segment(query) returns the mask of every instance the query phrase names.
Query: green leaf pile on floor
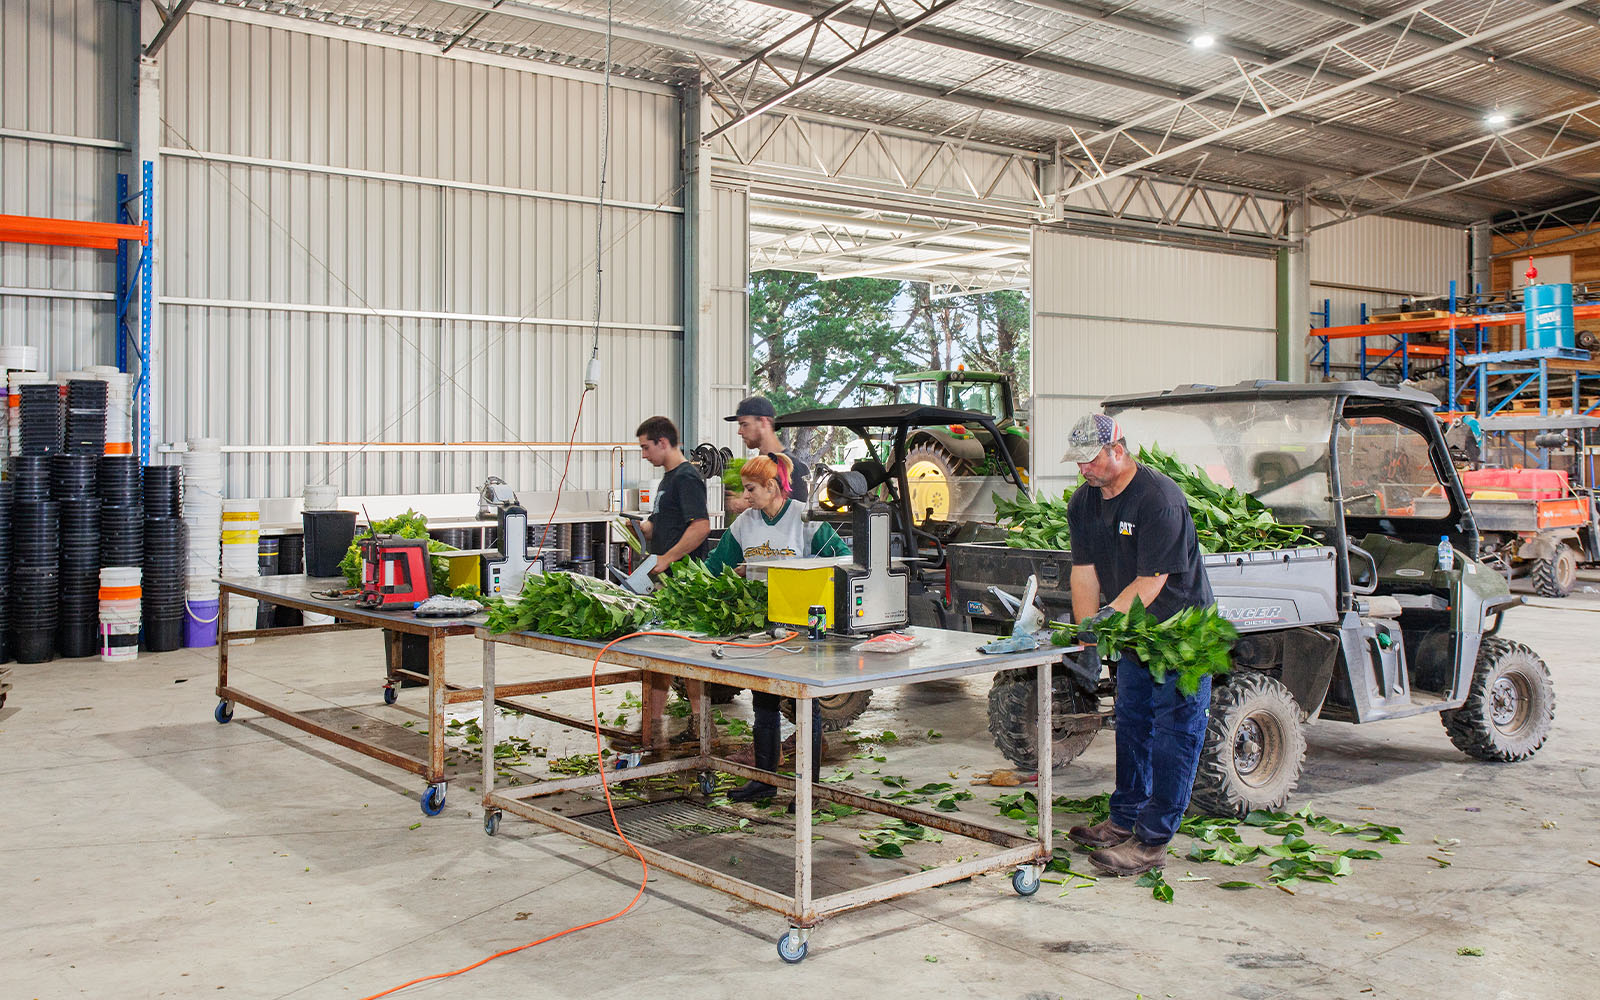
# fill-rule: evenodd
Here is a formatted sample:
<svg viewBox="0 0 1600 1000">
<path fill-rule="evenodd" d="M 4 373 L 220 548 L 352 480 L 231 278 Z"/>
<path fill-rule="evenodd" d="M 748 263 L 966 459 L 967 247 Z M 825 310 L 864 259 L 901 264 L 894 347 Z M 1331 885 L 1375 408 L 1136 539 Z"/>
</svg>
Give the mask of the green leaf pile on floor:
<svg viewBox="0 0 1600 1000">
<path fill-rule="evenodd" d="M 732 636 L 761 630 L 766 627 L 767 589 L 765 582 L 745 579 L 728 567 L 714 576 L 702 562 L 686 558 L 676 562 L 658 580 L 651 602 L 662 624 L 667 628 L 701 632 L 714 636 Z"/>
<path fill-rule="evenodd" d="M 1139 462 L 1172 478 L 1186 496 L 1201 550 L 1210 553 L 1285 548 L 1316 544 L 1305 526 L 1280 523 L 1264 503 L 1236 488 L 1218 485 L 1199 467 L 1187 465 L 1157 447 L 1141 447 L 1136 455 Z M 1070 551 L 1068 508 L 1073 491 L 1070 487 L 1058 498 L 1047 497 L 1007 499 L 995 493 L 996 523 L 1011 529 L 1006 545 L 1014 547 Z"/>
<path fill-rule="evenodd" d="M 651 605 L 646 598 L 596 578 L 564 572 L 528 575 L 522 591 L 515 599 L 490 603 L 487 626 L 491 632 L 533 631 L 562 637 L 593 640 L 606 639 L 642 629 L 652 615 Z"/>
<path fill-rule="evenodd" d="M 1169 670 L 1177 675 L 1178 690 L 1185 695 L 1196 694 L 1201 677 L 1224 674 L 1231 670 L 1230 650 L 1239 637 L 1236 628 L 1219 614 L 1215 606 L 1183 609 L 1163 621 L 1151 615 L 1137 596 L 1128 613 L 1115 613 L 1095 624 L 1094 631 L 1102 660 L 1117 661 L 1125 651 L 1133 653 L 1149 670 L 1156 684 L 1164 683 Z M 1058 627 L 1052 639 L 1056 645 L 1071 645 L 1077 642 L 1078 625 L 1066 624 Z"/>
<path fill-rule="evenodd" d="M 1237 879 L 1217 882 L 1217 889 L 1232 890 L 1275 887 L 1291 894 L 1302 883 L 1331 883 L 1353 873 L 1355 861 L 1382 860 L 1382 852 L 1370 847 L 1338 847 L 1307 840 L 1308 833 L 1350 837 L 1368 843 L 1406 844 L 1401 828 L 1371 822 L 1351 823 L 1323 816 L 1306 806 L 1293 813 L 1257 810 L 1243 818 L 1190 815 L 1182 821 L 1178 832 L 1193 839 L 1185 856 L 1188 860 L 1251 868 L 1263 872 L 1263 881 Z M 1037 834 L 1038 800 L 1032 791 L 1020 791 L 998 796 L 993 803 L 1001 816 L 1026 823 L 1030 837 Z M 1109 794 L 1078 799 L 1056 796 L 1052 812 L 1087 815 L 1086 826 L 1109 817 Z M 1073 847 L 1058 847 L 1046 870 L 1091 881 L 1096 877 L 1074 869 Z M 1156 872 L 1135 883 L 1151 889 L 1153 898 L 1163 902 L 1172 902 L 1173 888 Z M 1241 829 L 1257 829 L 1279 841 L 1262 845 L 1246 843 Z M 1064 880 L 1046 879 L 1059 885 Z"/>
<path fill-rule="evenodd" d="M 357 534 L 338 566 L 350 587 L 360 588 L 363 583 L 363 559 L 360 548 L 362 540 L 380 536 L 396 536 L 409 539 L 427 539 L 430 552 L 452 551 L 454 547 L 430 538 L 427 528 L 427 517 L 409 509 L 402 514 L 373 522 L 366 531 Z M 435 556 L 430 562 L 433 593 L 449 593 L 449 560 Z"/>
</svg>

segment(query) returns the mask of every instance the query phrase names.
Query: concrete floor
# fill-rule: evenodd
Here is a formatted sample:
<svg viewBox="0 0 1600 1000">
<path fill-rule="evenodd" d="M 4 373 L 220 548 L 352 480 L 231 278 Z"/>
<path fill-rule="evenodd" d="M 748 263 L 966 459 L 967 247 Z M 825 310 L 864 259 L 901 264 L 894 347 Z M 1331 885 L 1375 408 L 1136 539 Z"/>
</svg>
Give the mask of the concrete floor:
<svg viewBox="0 0 1600 1000">
<path fill-rule="evenodd" d="M 1019 899 L 1002 873 L 872 907 L 820 925 L 805 963 L 788 968 L 774 954 L 783 919 L 670 875 L 653 875 L 643 904 L 624 918 L 408 991 L 403 996 L 673 997 L 756 996 L 770 988 L 832 996 L 1376 998 L 1588 996 L 1597 961 L 1600 687 L 1592 677 L 1600 644 L 1600 595 L 1586 594 L 1509 615 L 1504 633 L 1534 646 L 1550 664 L 1558 691 L 1557 729 L 1542 753 L 1523 765 L 1482 765 L 1456 752 L 1433 715 L 1368 727 L 1313 723 L 1307 767 L 1293 803 L 1334 817 L 1403 827 L 1405 839 L 1334 885 L 1228 892 L 1215 883 L 1265 873 L 1173 858 L 1167 870 L 1176 898 L 1164 905 L 1127 880 Z M 13 667 L 14 690 L 0 716 L 0 786 L 7 804 L 0 842 L 8 898 L 0 923 L 0 996 L 9 997 L 362 997 L 615 912 L 636 890 L 638 863 L 507 817 L 497 838 L 485 837 L 475 796 L 458 781 L 438 819 L 418 811 L 419 780 L 242 709 L 227 727 L 213 723 L 214 652 L 181 650 L 118 666 L 88 660 Z M 900 733 L 881 765 L 851 758 L 859 750 L 835 739 L 831 765 L 967 786 L 968 774 L 1006 765 L 985 732 L 984 682 L 934 685 L 880 698 L 855 728 Z M 421 694 L 408 690 L 392 710 L 378 703 L 379 639 L 371 632 L 262 641 L 235 651 L 237 682 L 294 705 L 356 704 L 374 718 L 414 718 Z M 952 844 L 912 846 L 903 863 L 867 858 L 849 822 L 823 828 L 841 880 L 900 871 L 953 854 Z M 1082 797 L 1111 788 L 1113 743 L 1107 733 L 1057 778 L 1057 794 Z M 758 832 L 712 838 L 711 849 L 749 858 L 784 844 Z M 471 638 L 451 641 L 451 678 L 472 684 L 479 667 Z M 530 733 L 555 756 L 585 751 L 581 733 L 557 739 L 542 725 Z M 979 786 L 962 812 L 990 818 L 999 789 Z M 552 666 L 552 660 L 506 665 L 501 677 Z M 749 718 L 746 695 L 728 713 Z"/>
</svg>

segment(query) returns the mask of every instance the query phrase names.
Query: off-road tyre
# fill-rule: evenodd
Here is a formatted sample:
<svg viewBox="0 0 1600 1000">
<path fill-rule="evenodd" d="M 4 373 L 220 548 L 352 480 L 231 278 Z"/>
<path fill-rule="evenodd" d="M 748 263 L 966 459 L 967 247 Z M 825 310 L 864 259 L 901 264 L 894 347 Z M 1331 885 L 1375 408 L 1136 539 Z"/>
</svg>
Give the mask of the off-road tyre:
<svg viewBox="0 0 1600 1000">
<path fill-rule="evenodd" d="M 1555 713 L 1555 692 L 1547 665 L 1529 646 L 1495 636 L 1485 636 L 1482 641 L 1466 701 L 1460 708 L 1441 713 L 1441 720 L 1453 744 L 1468 756 L 1491 762 L 1512 762 L 1530 759 L 1547 740 Z"/>
<path fill-rule="evenodd" d="M 871 696 L 871 690 L 825 696 L 815 699 L 821 706 L 821 728 L 824 733 L 844 731 L 867 709 Z M 795 717 L 795 703 L 793 699 L 785 698 L 780 700 L 780 710 L 785 718 L 793 724 Z"/>
<path fill-rule="evenodd" d="M 734 686 L 708 682 L 706 686 L 709 699 L 712 704 L 719 705 L 729 704 L 734 701 L 742 689 Z M 689 701 L 688 684 L 683 678 L 674 678 L 671 682 L 672 689 L 683 701 Z"/>
<path fill-rule="evenodd" d="M 961 473 L 961 464 L 949 452 L 935 444 L 923 443 L 912 448 L 906 453 L 905 465 L 909 494 L 907 498 L 913 522 L 921 524 L 931 506 L 936 520 L 947 520 L 953 500 L 951 481 Z M 925 479 L 912 475 L 919 464 L 936 469 L 936 473 L 929 475 L 924 471 Z M 942 503 L 936 498 L 939 490 L 943 491 Z"/>
<path fill-rule="evenodd" d="M 1252 810 L 1277 810 L 1286 803 L 1298 780 L 1306 753 L 1301 708 L 1288 688 L 1271 675 L 1250 670 L 1237 670 L 1226 679 L 1214 682 L 1209 717 L 1193 789 L 1192 807 L 1205 814 L 1243 818 Z"/>
<path fill-rule="evenodd" d="M 1572 592 L 1577 583 L 1578 561 L 1576 552 L 1569 545 L 1559 544 L 1552 558 L 1535 560 L 1530 569 L 1530 582 L 1538 595 L 1550 598 L 1564 598 Z"/>
<path fill-rule="evenodd" d="M 1035 669 L 1026 668 L 996 673 L 988 697 L 988 727 L 996 746 L 1009 761 L 1021 770 L 1032 772 L 1039 768 L 1035 735 L 1037 712 Z M 1064 767 L 1085 751 L 1094 739 L 1099 727 L 1086 728 L 1083 721 L 1067 717 L 1092 713 L 1098 709 L 1098 700 L 1081 689 L 1063 670 L 1052 676 L 1052 761 L 1055 768 Z"/>
</svg>

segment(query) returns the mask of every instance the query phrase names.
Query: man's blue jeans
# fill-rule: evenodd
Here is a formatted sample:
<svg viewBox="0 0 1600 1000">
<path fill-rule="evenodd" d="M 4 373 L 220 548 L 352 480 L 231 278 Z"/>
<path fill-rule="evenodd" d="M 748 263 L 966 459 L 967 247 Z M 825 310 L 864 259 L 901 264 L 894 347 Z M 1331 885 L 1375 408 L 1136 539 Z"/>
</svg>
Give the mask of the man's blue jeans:
<svg viewBox="0 0 1600 1000">
<path fill-rule="evenodd" d="M 1211 677 L 1202 678 L 1198 691 L 1189 697 L 1178 694 L 1176 676 L 1169 673 L 1165 683 L 1156 685 L 1146 667 L 1131 654 L 1125 653 L 1118 666 L 1115 711 L 1116 757 L 1116 788 L 1110 799 L 1110 819 L 1120 828 L 1131 829 L 1140 842 L 1151 845 L 1166 844 L 1175 835 L 1189 802 L 1207 724 L 1211 690 Z"/>
</svg>

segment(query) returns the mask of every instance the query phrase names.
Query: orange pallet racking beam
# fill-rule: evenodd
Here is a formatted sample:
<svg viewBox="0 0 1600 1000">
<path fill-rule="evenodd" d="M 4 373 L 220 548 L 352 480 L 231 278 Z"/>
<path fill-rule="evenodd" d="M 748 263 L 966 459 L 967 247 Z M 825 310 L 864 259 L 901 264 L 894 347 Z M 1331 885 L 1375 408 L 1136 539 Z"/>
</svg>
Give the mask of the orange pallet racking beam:
<svg viewBox="0 0 1600 1000">
<path fill-rule="evenodd" d="M 135 241 L 144 244 L 148 244 L 148 229 L 146 223 L 123 224 L 9 215 L 0 215 L 0 242 L 7 242 L 100 249 L 115 249 L 121 240 Z"/>
</svg>

